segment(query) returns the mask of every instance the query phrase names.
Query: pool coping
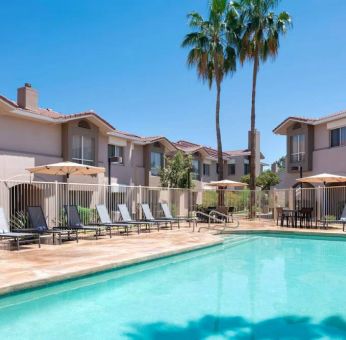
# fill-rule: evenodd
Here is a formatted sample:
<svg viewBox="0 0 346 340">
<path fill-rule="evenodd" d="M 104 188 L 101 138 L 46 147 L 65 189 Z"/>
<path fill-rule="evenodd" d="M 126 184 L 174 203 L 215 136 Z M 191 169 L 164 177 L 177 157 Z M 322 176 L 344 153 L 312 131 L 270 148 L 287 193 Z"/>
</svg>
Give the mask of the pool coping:
<svg viewBox="0 0 346 340">
<path fill-rule="evenodd" d="M 190 246 L 186 246 L 179 249 L 170 250 L 144 256 L 141 256 L 127 260 L 115 261 L 104 264 L 91 267 L 86 269 L 78 270 L 68 273 L 52 275 L 51 277 L 26 281 L 16 284 L 0 287 L 0 298 L 15 293 L 45 286 L 51 284 L 61 282 L 67 280 L 76 279 L 114 269 L 119 269 L 128 267 L 134 265 L 141 264 L 155 260 L 167 258 L 173 256 L 191 252 L 196 250 L 200 250 L 224 244 L 224 241 L 222 237 L 218 237 L 218 239 L 201 244 Z"/>
<path fill-rule="evenodd" d="M 345 238 L 346 240 L 346 233 L 331 232 L 325 233 L 327 232 L 317 231 L 299 231 L 283 230 L 271 229 L 273 230 L 267 229 L 261 229 L 257 228 L 259 229 L 245 229 L 233 230 L 226 233 L 223 233 L 223 235 L 240 234 L 259 234 L 257 233 L 266 234 L 277 234 L 298 235 L 313 236 L 332 237 Z"/>
</svg>

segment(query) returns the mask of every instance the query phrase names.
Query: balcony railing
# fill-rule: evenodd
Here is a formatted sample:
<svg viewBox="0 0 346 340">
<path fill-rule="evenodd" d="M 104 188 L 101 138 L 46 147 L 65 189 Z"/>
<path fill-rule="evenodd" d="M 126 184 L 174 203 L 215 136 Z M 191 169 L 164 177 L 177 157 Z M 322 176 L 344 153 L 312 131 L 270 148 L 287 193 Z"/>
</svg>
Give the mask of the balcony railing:
<svg viewBox="0 0 346 340">
<path fill-rule="evenodd" d="M 301 152 L 303 153 L 295 153 L 290 155 L 290 162 L 293 163 L 298 163 L 304 161 L 305 157 L 305 153 Z"/>
</svg>

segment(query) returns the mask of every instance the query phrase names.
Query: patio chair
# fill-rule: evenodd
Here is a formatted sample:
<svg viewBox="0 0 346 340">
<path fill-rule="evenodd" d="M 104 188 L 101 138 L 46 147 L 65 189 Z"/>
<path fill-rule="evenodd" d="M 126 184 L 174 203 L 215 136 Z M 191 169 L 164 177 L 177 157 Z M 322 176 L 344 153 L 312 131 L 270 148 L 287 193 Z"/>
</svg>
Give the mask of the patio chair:
<svg viewBox="0 0 346 340">
<path fill-rule="evenodd" d="M 113 222 L 111 219 L 107 209 L 105 205 L 103 205 L 99 204 L 101 205 L 96 205 L 96 209 L 101 223 L 100 224 L 100 225 L 110 228 L 110 237 L 111 235 L 111 229 L 114 228 L 121 229 L 119 228 L 124 228 L 125 231 L 128 236 L 128 231 L 130 226 L 128 223 L 120 222 Z"/>
<path fill-rule="evenodd" d="M 31 229 L 25 229 L 26 231 L 38 234 L 40 235 L 45 234 L 52 235 L 53 239 L 53 244 L 55 244 L 55 239 L 57 235 L 59 238 L 59 244 L 62 244 L 62 235 L 67 235 L 69 241 L 71 234 L 76 234 L 76 240 L 78 243 L 78 236 L 75 231 L 69 230 L 63 230 L 59 228 L 55 228 L 51 229 L 48 226 L 41 206 L 28 206 L 27 209 L 28 216 L 30 224 Z"/>
<path fill-rule="evenodd" d="M 151 225 L 155 224 L 149 221 L 143 221 L 133 220 L 129 212 L 128 208 L 126 204 L 118 204 L 118 207 L 122 221 L 118 221 L 121 223 L 123 223 L 129 226 L 136 226 L 137 228 L 138 234 L 139 234 L 141 230 L 141 226 L 144 225 L 149 231 L 150 233 L 151 229 Z"/>
<path fill-rule="evenodd" d="M 165 219 L 167 218 L 161 219 L 155 219 L 150 209 L 149 205 L 145 203 L 141 203 L 142 211 L 143 211 L 145 220 L 154 223 L 157 227 L 158 231 L 163 224 L 166 229 L 168 227 L 168 223 L 170 226 L 171 231 L 173 228 L 173 222 L 175 222 L 174 219 Z"/>
<path fill-rule="evenodd" d="M 313 208 L 301 208 L 301 209 L 298 216 L 300 225 L 300 227 L 305 226 L 307 229 L 308 225 L 311 229 L 312 225 L 312 216 Z"/>
<path fill-rule="evenodd" d="M 68 216 L 67 220 L 67 229 L 75 230 L 78 235 L 78 231 L 95 231 L 95 236 L 96 240 L 101 234 L 101 231 L 106 229 L 106 227 L 100 226 L 85 226 L 82 222 L 76 205 L 68 205 L 70 206 L 65 205 L 64 208 L 66 216 Z"/>
<path fill-rule="evenodd" d="M 164 219 L 172 220 L 177 221 L 178 225 L 178 228 L 180 228 L 180 221 L 185 221 L 189 223 L 189 227 L 191 226 L 191 222 L 194 223 L 196 223 L 196 218 L 186 217 L 181 216 L 183 217 L 177 216 L 179 217 L 173 217 L 173 216 L 167 203 L 160 203 L 162 209 L 164 213 Z"/>
<path fill-rule="evenodd" d="M 15 241 L 17 246 L 17 250 L 19 250 L 20 246 L 20 242 L 36 236 L 38 241 L 38 245 L 40 248 L 41 244 L 40 240 L 41 242 L 40 236 L 39 234 L 20 232 L 11 232 L 7 221 L 5 215 L 3 208 L 0 207 L 0 239 L 6 238 L 7 239 L 11 239 Z"/>
<path fill-rule="evenodd" d="M 283 226 L 283 222 L 284 216 L 283 212 L 284 208 L 282 207 L 276 207 L 276 225 L 278 226 L 279 219 L 281 222 L 281 226 Z"/>
<path fill-rule="evenodd" d="M 343 209 L 342 213 L 340 217 L 340 219 L 336 220 L 327 220 L 325 219 L 321 221 L 324 228 L 327 228 L 329 223 L 341 223 L 343 226 L 343 232 L 345 231 L 346 223 L 346 204 Z"/>
</svg>

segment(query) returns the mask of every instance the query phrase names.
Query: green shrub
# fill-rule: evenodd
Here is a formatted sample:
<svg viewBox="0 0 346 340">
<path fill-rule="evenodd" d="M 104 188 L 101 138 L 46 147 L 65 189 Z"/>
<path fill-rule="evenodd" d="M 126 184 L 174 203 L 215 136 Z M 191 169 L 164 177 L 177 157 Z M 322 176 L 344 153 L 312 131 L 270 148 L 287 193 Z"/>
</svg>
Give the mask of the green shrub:
<svg viewBox="0 0 346 340">
<path fill-rule="evenodd" d="M 81 221 L 85 224 L 89 224 L 95 222 L 94 220 L 95 218 L 95 209 L 87 208 L 78 206 L 78 211 Z"/>
</svg>

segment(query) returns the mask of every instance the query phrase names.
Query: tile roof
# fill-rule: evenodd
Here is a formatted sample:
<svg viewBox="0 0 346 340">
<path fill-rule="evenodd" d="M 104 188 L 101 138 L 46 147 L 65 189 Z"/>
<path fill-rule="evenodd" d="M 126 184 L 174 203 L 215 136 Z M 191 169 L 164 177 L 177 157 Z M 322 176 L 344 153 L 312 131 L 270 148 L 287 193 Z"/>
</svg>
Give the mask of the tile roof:
<svg viewBox="0 0 346 340">
<path fill-rule="evenodd" d="M 203 150 L 211 157 L 217 159 L 218 155 L 218 153 L 216 149 L 206 146 L 197 144 L 184 140 L 180 140 L 173 144 L 175 144 L 177 148 L 185 152 L 190 153 L 194 153 Z M 224 151 L 223 153 L 223 157 L 227 159 L 228 156 Z"/>
<path fill-rule="evenodd" d="M 340 118 L 346 115 L 346 110 L 343 110 L 327 115 L 317 118 L 311 118 L 299 116 L 290 116 L 284 120 L 273 129 L 273 133 L 274 132 L 282 126 L 289 121 L 294 121 L 316 125 L 325 121 L 329 121 L 331 120 Z"/>
<path fill-rule="evenodd" d="M 0 95 L 0 99 L 15 108 L 39 115 L 42 116 L 53 119 L 58 119 L 67 120 L 77 118 L 81 118 L 87 116 L 92 116 L 101 121 L 109 127 L 109 128 L 114 129 L 114 127 L 96 113 L 92 111 L 88 111 L 71 114 L 63 114 L 47 108 L 42 108 L 38 107 L 37 109 L 31 109 L 21 108 L 15 101 L 11 100 L 4 96 Z"/>
<path fill-rule="evenodd" d="M 225 151 L 226 154 L 233 157 L 240 156 L 249 156 L 251 153 L 251 151 L 247 149 L 243 150 L 235 150 Z"/>
<path fill-rule="evenodd" d="M 145 137 L 141 136 L 131 133 L 115 129 L 112 125 L 105 120 L 96 113 L 92 111 L 88 111 L 71 114 L 63 114 L 48 108 L 44 109 L 45 108 L 29 109 L 21 108 L 16 102 L 4 96 L 0 95 L 0 99 L 15 108 L 39 115 L 53 119 L 59 119 L 67 121 L 71 119 L 80 118 L 90 116 L 92 116 L 99 120 L 105 124 L 111 129 L 112 129 L 114 134 L 124 136 L 124 138 L 130 138 L 138 141 L 145 144 L 153 143 L 160 140 L 164 139 L 169 143 L 176 149 L 178 149 L 188 153 L 193 153 L 197 152 L 201 150 L 205 151 L 210 157 L 217 159 L 218 155 L 216 149 L 206 146 L 194 143 L 184 140 L 180 140 L 176 142 L 172 142 L 163 136 L 149 136 Z M 251 153 L 247 150 L 237 150 L 233 151 L 229 151 L 223 152 L 223 157 L 228 158 L 231 156 L 239 156 L 248 155 Z"/>
</svg>

